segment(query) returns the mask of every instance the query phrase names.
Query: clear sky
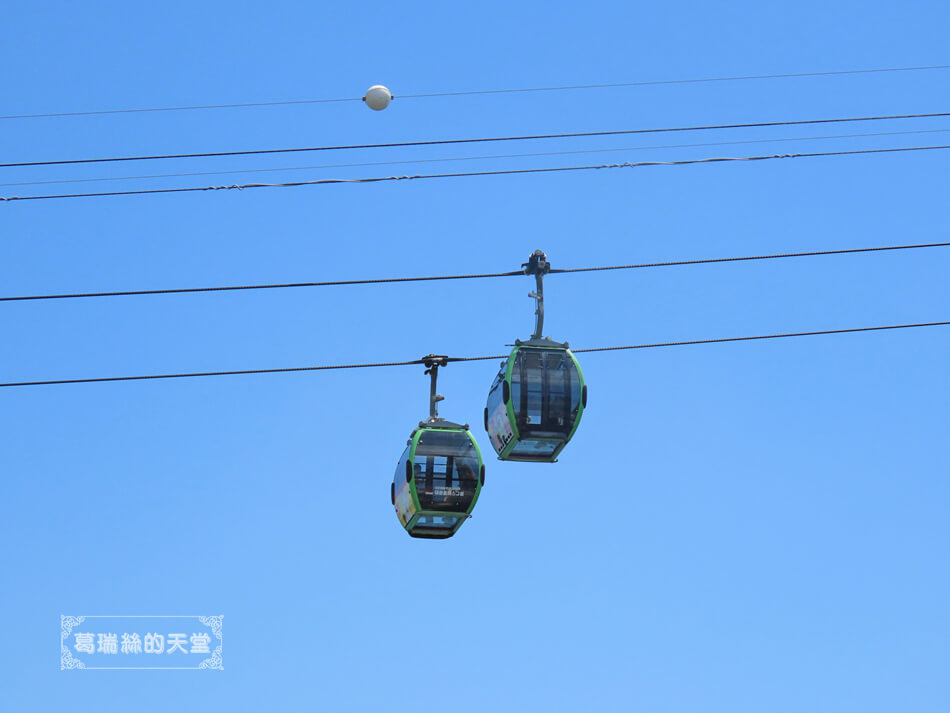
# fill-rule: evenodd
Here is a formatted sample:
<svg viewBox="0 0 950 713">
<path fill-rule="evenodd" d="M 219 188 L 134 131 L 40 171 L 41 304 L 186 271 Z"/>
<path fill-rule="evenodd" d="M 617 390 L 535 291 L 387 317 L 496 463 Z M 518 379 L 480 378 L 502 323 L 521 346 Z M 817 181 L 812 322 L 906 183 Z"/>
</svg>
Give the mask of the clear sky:
<svg viewBox="0 0 950 713">
<path fill-rule="evenodd" d="M 946 711 L 950 694 L 947 420 L 949 327 L 903 331 L 581 355 L 591 395 L 581 428 L 556 465 L 513 464 L 494 460 L 480 417 L 497 362 L 451 364 L 440 377 L 443 416 L 471 424 L 488 461 L 486 487 L 470 521 L 450 541 L 414 541 L 401 529 L 386 495 L 409 431 L 427 412 L 427 382 L 421 367 L 28 388 L 0 389 L 0 623 L 0 710 L 361 711 Z M 0 121 L 0 162 L 379 142 L 950 111 L 947 70 L 520 94 L 400 99 L 400 94 L 947 64 L 947 2 L 805 2 L 793 3 L 102 3 L 29 2 L 3 9 L 1 114 L 354 97 L 381 81 L 398 97 L 383 113 L 353 103 Z M 540 247 L 558 268 L 947 240 L 948 153 L 935 152 L 243 191 L 0 204 L 1 295 L 508 271 Z M 1 304 L 0 381 L 415 359 L 430 352 L 461 356 L 499 354 L 534 327 L 530 279 L 494 280 Z M 950 251 L 932 250 L 559 276 L 547 280 L 547 334 L 577 348 L 950 319 Z M 0 188 L 0 195 L 440 172 L 948 144 L 950 120 L 933 119 L 573 140 L 0 170 L 0 183 L 603 149 L 601 153 Z M 224 614 L 224 671 L 59 671 L 56 639 L 59 614 Z M 806 140 L 816 136 L 925 130 L 936 133 Z M 761 139 L 777 142 L 681 148 L 648 147 Z"/>
</svg>

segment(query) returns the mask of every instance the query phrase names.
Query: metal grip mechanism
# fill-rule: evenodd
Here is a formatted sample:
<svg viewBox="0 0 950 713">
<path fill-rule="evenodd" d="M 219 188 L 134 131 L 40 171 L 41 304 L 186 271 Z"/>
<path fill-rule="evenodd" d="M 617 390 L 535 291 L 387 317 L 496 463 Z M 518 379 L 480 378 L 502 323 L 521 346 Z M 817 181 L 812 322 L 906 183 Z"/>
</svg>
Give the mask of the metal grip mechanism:
<svg viewBox="0 0 950 713">
<path fill-rule="evenodd" d="M 444 400 L 444 396 L 437 394 L 437 382 L 438 368 L 441 366 L 447 366 L 447 356 L 430 354 L 422 358 L 422 362 L 427 368 L 424 373 L 430 375 L 429 420 L 432 421 L 439 420 L 437 406 L 438 402 Z"/>
<path fill-rule="evenodd" d="M 542 281 L 543 275 L 548 273 L 551 268 L 550 264 L 546 258 L 546 254 L 540 250 L 536 250 L 529 258 L 529 261 L 523 265 L 525 275 L 534 275 L 536 280 L 536 288 L 535 292 L 529 293 L 529 297 L 535 299 L 537 303 L 536 312 L 536 325 L 534 333 L 532 335 L 532 339 L 543 339 L 542 335 L 544 318 L 543 285 Z"/>
</svg>

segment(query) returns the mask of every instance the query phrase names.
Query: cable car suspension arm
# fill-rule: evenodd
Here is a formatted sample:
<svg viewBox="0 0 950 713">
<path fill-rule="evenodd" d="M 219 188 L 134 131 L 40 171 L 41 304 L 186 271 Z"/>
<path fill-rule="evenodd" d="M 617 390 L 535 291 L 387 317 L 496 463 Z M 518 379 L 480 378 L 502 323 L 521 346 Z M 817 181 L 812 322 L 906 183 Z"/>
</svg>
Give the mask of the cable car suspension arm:
<svg viewBox="0 0 950 713">
<path fill-rule="evenodd" d="M 544 316 L 543 291 L 543 275 L 550 272 L 550 264 L 547 260 L 544 252 L 538 249 L 529 257 L 529 261 L 522 265 L 525 274 L 530 275 L 534 275 L 536 280 L 536 291 L 529 293 L 529 297 L 535 299 L 537 303 L 536 312 L 536 324 L 532 339 L 542 339 Z"/>
<path fill-rule="evenodd" d="M 448 362 L 448 357 L 443 355 L 435 355 L 431 354 L 422 358 L 422 362 L 427 368 L 424 373 L 430 375 L 429 421 L 435 421 L 440 420 L 438 416 L 438 410 L 437 406 L 438 402 L 444 400 L 444 396 L 437 394 L 437 376 L 439 366 L 446 366 Z"/>
</svg>

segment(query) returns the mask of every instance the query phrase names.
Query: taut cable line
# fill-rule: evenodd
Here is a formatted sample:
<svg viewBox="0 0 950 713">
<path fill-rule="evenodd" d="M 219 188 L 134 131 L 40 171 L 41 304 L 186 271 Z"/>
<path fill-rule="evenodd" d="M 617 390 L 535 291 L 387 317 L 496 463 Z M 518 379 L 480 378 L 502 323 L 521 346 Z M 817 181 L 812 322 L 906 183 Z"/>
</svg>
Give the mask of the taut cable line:
<svg viewBox="0 0 950 713">
<path fill-rule="evenodd" d="M 282 373 L 424 365 L 425 359 L 416 360 L 274 368 L 139 375 L 29 381 L 0 383 L 0 388 L 151 380 Z M 931 322 L 805 331 L 745 336 L 713 338 L 616 346 L 571 349 L 576 353 L 609 352 L 629 350 L 638 350 L 681 346 L 782 339 L 812 336 L 922 328 L 950 325 L 950 321 Z M 446 357 L 446 362 L 469 362 L 502 359 L 509 355 L 496 355 L 465 357 Z"/>
<path fill-rule="evenodd" d="M 476 90 L 402 94 L 398 98 L 405 99 L 524 93 L 617 88 L 741 81 L 854 75 L 941 70 L 950 68 L 950 64 L 922 66 L 844 70 L 730 76 L 609 83 Z M 86 116 L 226 109 L 359 102 L 361 97 L 342 97 L 289 100 L 154 107 L 1 115 L 0 120 L 72 117 Z"/>
<path fill-rule="evenodd" d="M 264 188 L 287 188 L 339 184 L 363 184 L 433 179 L 574 172 L 605 169 L 634 168 L 657 166 L 680 166 L 715 163 L 744 162 L 756 162 L 785 159 L 883 154 L 907 152 L 920 152 L 950 149 L 950 144 L 912 147 L 890 147 L 886 148 L 730 157 L 713 157 L 677 160 L 628 162 L 606 164 L 479 171 L 353 178 L 348 179 L 336 178 L 270 183 L 253 183 L 188 187 L 130 190 L 25 196 L 0 196 L 0 202 L 29 201 L 74 198 L 88 198 L 240 190 Z"/>
<path fill-rule="evenodd" d="M 503 272 L 411 277 L 374 278 L 312 282 L 296 282 L 263 284 L 113 291 L 46 294 L 18 296 L 0 296 L 0 302 L 16 302 L 67 299 L 159 295 L 314 287 L 345 286 L 432 281 L 443 281 L 523 276 L 524 270 Z M 927 243 L 825 250 L 681 260 L 606 266 L 551 269 L 549 274 L 622 270 L 766 260 L 838 255 L 950 247 L 950 241 Z"/>
<path fill-rule="evenodd" d="M 506 136 L 427 140 L 363 144 L 337 145 L 209 152 L 185 153 L 50 160 L 0 163 L 0 168 L 86 164 L 137 161 L 224 157 L 292 153 L 447 145 L 610 136 L 755 128 L 898 120 L 949 117 L 950 112 L 935 112 L 818 119 L 777 121 L 650 128 Z"/>
</svg>

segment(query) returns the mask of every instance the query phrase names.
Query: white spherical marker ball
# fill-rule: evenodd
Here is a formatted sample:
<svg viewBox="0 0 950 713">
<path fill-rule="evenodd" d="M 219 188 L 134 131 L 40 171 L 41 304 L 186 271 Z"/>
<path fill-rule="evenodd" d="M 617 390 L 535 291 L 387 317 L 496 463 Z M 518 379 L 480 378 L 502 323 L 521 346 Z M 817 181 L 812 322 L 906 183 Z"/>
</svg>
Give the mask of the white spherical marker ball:
<svg viewBox="0 0 950 713">
<path fill-rule="evenodd" d="M 385 109 L 390 103 L 393 97 L 388 88 L 382 85 L 374 85 L 367 90 L 363 100 L 371 109 L 378 111 Z"/>
</svg>

